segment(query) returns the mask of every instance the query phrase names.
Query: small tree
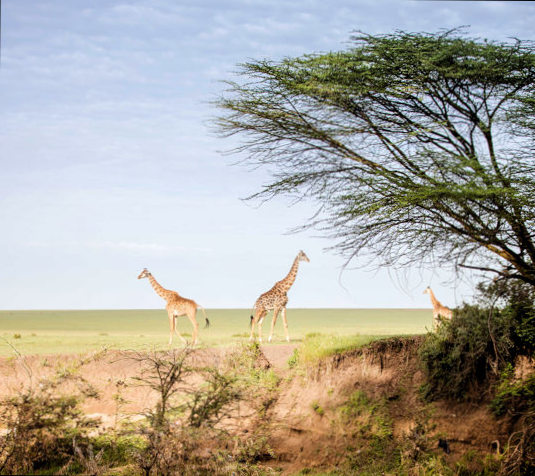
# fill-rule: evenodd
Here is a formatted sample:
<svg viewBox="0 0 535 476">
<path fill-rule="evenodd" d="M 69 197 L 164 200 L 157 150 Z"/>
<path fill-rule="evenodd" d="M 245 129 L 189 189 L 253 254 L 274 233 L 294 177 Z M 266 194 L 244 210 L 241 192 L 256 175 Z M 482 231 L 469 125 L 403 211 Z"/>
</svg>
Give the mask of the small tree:
<svg viewBox="0 0 535 476">
<path fill-rule="evenodd" d="M 61 470 L 67 470 L 78 463 L 97 463 L 98 458 L 89 451 L 93 458 L 92 462 L 87 458 L 83 461 L 79 457 L 83 449 L 90 446 L 89 433 L 95 430 L 99 422 L 84 415 L 81 405 L 88 398 L 99 398 L 99 394 L 93 385 L 82 376 L 83 366 L 102 357 L 106 352 L 99 352 L 77 360 L 67 365 L 59 365 L 54 373 L 49 377 L 39 378 L 38 385 L 34 384 L 34 372 L 17 350 L 13 348 L 28 376 L 29 384 L 21 389 L 15 394 L 0 399 L 0 420 L 4 431 L 0 435 L 0 474 L 33 474 L 37 471 L 47 472 Z"/>
<path fill-rule="evenodd" d="M 516 40 L 505 44 L 461 37 L 459 30 L 434 34 L 397 32 L 389 35 L 356 34 L 351 47 L 343 51 L 289 58 L 279 61 L 253 61 L 239 65 L 243 82 L 231 82 L 227 95 L 215 103 L 223 111 L 215 124 L 222 136 L 240 135 L 244 142 L 234 152 L 244 153 L 244 164 L 269 166 L 274 180 L 252 197 L 269 198 L 282 193 L 317 200 L 320 212 L 308 226 L 316 226 L 338 241 L 335 248 L 350 259 L 367 254 L 370 260 L 395 267 L 416 263 L 461 266 L 494 273 L 505 278 L 516 278 L 535 286 L 535 48 L 532 42 Z"/>
</svg>

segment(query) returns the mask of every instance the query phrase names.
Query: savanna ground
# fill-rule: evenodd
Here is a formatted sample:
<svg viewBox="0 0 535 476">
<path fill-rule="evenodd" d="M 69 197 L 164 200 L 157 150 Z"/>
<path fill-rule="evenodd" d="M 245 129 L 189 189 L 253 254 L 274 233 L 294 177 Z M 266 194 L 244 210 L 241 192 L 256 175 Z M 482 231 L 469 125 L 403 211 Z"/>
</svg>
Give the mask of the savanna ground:
<svg viewBox="0 0 535 476">
<path fill-rule="evenodd" d="M 12 343 L 21 354 L 41 354 L 76 353 L 103 349 L 167 349 L 169 331 L 167 313 L 163 310 L 118 310 L 48 311 L 0 311 L 0 345 L 0 355 L 7 356 L 13 355 L 13 350 L 7 343 Z M 424 309 L 289 309 L 288 316 L 290 336 L 293 342 L 300 342 L 308 333 L 317 333 L 342 337 L 351 336 L 370 336 L 411 335 L 425 333 L 432 325 L 431 311 Z M 198 310 L 197 317 L 200 326 L 199 337 L 201 346 L 209 347 L 230 345 L 249 338 L 249 323 L 250 309 L 208 309 L 207 314 L 212 326 L 205 330 L 203 314 Z M 185 316 L 176 320 L 181 334 L 188 339 L 191 335 L 191 324 Z M 275 327 L 274 343 L 286 342 L 280 316 Z M 263 325 L 263 336 L 267 340 L 271 319 L 269 315 Z M 182 345 L 178 337 L 174 336 L 175 345 Z"/>
<path fill-rule="evenodd" d="M 277 325 L 274 343 L 258 347 L 248 343 L 248 310 L 208 310 L 211 327 L 200 331 L 201 346 L 183 351 L 178 338 L 169 353 L 167 319 L 164 311 L 0 311 L 0 352 L 1 398 L 23 395 L 31 385 L 36 389 L 30 395 L 43 395 L 43 401 L 61 392 L 79 392 L 81 385 L 92 390 L 79 402 L 83 414 L 99 422 L 88 434 L 93 446 L 78 443 L 77 454 L 61 465 L 47 469 L 47 464 L 33 474 L 238 474 L 410 475 L 495 474 L 514 426 L 509 418 L 494 418 L 487 403 L 469 404 L 440 400 L 428 403 L 421 395 L 425 379 L 418 356 L 418 348 L 431 324 L 431 310 L 289 310 L 290 345 L 285 341 L 281 321 Z M 147 383 L 162 370 L 150 365 L 162 357 L 164 365 L 185 351 L 188 365 L 196 370 L 177 380 L 178 400 L 165 417 L 182 423 L 168 428 L 168 447 L 162 443 L 160 426 L 154 427 L 155 416 L 161 410 L 160 391 Z M 188 338 L 190 334 L 189 321 L 181 317 L 178 328 Z M 270 319 L 264 323 L 264 338 L 268 336 Z M 120 446 L 125 452 L 121 458 L 116 454 Z"/>
</svg>

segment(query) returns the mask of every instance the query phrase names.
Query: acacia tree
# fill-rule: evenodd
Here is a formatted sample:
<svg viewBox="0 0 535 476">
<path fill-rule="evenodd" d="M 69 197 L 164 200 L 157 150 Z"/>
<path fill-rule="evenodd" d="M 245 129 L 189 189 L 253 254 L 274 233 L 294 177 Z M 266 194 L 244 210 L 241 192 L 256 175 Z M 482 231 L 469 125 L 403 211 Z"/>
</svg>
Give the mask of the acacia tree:
<svg viewBox="0 0 535 476">
<path fill-rule="evenodd" d="M 400 32 L 377 36 L 359 33 L 351 38 L 351 46 L 343 51 L 310 55 L 278 61 L 262 60 L 239 64 L 238 79 L 215 104 L 222 110 L 215 126 L 222 136 L 238 135 L 242 142 L 234 151 L 241 154 L 244 164 L 265 166 L 271 171 L 272 181 L 250 198 L 269 198 L 281 194 L 317 200 L 319 213 L 305 226 L 315 226 L 337 240 L 335 248 L 350 259 L 365 256 L 379 264 L 398 266 L 413 264 L 462 266 L 495 273 L 504 278 L 516 278 L 535 286 L 535 155 L 535 46 L 530 42 L 517 40 L 501 43 L 466 38 L 460 30 L 428 34 Z"/>
</svg>

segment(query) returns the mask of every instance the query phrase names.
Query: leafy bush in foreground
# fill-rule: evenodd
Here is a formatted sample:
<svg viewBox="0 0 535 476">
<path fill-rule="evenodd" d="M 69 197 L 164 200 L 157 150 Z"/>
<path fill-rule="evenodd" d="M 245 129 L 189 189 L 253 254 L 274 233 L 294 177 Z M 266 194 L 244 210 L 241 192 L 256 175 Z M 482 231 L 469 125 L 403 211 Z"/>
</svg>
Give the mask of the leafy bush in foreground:
<svg viewBox="0 0 535 476">
<path fill-rule="evenodd" d="M 514 368 L 509 364 L 502 374 L 499 385 L 497 386 L 496 393 L 491 402 L 491 409 L 496 416 L 507 414 L 514 416 L 530 413 L 535 416 L 535 373 L 531 374 L 523 381 L 514 378 Z"/>
<path fill-rule="evenodd" d="M 514 365 L 517 357 L 521 355 L 532 356 L 535 346 L 535 290 L 532 286 L 516 283 L 494 283 L 488 286 L 479 285 L 480 301 L 477 305 L 465 304 L 455 312 L 452 320 L 443 322 L 436 332 L 428 335 L 420 350 L 420 356 L 427 372 L 427 383 L 425 389 L 425 396 L 431 398 L 445 397 L 460 400 L 477 400 L 481 398 L 490 385 L 508 365 Z"/>
<path fill-rule="evenodd" d="M 80 368 L 94 358 L 98 358 L 98 354 L 85 360 L 81 360 L 70 367 L 58 366 L 53 377 L 39 380 L 39 385 L 23 388 L 17 395 L 0 400 L 0 420 L 5 431 L 0 437 L 0 474 L 32 474 L 38 471 L 56 471 L 60 468 L 64 472 L 73 465 L 76 458 L 76 449 L 83 452 L 88 446 L 90 432 L 97 426 L 98 422 L 85 416 L 81 409 L 81 403 L 87 398 L 98 398 L 98 393 L 79 373 Z M 73 385 L 75 389 L 66 394 L 64 384 Z M 32 375 L 31 370 L 23 360 L 24 367 L 31 379 Z"/>
</svg>

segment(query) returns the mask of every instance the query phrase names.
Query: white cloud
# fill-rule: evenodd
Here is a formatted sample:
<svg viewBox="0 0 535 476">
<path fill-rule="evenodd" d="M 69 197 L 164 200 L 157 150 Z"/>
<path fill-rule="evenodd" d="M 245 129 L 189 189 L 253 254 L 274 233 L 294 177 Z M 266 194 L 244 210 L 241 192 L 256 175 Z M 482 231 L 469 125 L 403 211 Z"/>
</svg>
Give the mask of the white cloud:
<svg viewBox="0 0 535 476">
<path fill-rule="evenodd" d="M 29 241 L 26 245 L 32 248 L 60 248 L 64 250 L 69 249 L 72 251 L 80 251 L 83 249 L 94 249 L 109 250 L 146 255 L 148 254 L 167 255 L 172 255 L 190 253 L 209 253 L 213 250 L 209 248 L 196 248 L 158 243 L 151 243 L 124 241 L 86 241 L 55 241 L 51 242 L 33 241 Z"/>
</svg>

